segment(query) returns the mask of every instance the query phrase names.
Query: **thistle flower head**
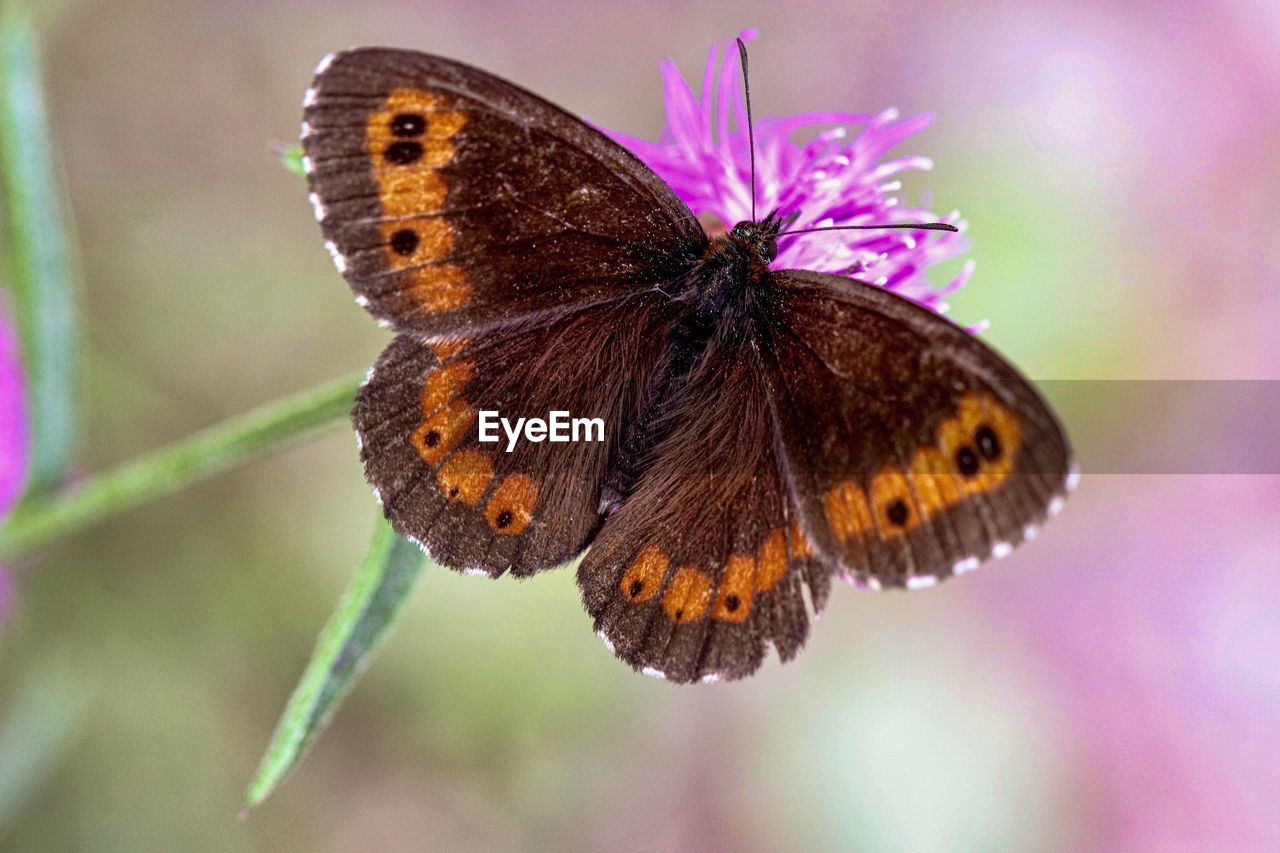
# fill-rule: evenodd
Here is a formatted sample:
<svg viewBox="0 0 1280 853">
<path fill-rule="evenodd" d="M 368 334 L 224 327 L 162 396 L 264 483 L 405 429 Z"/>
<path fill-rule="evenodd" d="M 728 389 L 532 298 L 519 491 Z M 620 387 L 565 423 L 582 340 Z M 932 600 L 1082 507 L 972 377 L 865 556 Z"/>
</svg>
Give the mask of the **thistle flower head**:
<svg viewBox="0 0 1280 853">
<path fill-rule="evenodd" d="M 932 168 L 931 160 L 918 156 L 884 157 L 893 147 L 930 124 L 928 115 L 901 120 L 894 109 L 874 115 L 827 111 L 754 119 L 756 218 L 777 209 L 782 216 L 796 215 L 788 230 L 828 226 L 940 221 L 934 213 L 900 204 L 900 172 Z M 656 143 L 605 130 L 659 174 L 698 216 L 712 216 L 728 226 L 751 217 L 751 154 L 740 64 L 735 44 L 726 41 L 712 46 L 698 96 L 670 60 L 663 63 L 667 125 Z M 964 285 L 972 271 L 972 261 L 946 285 L 934 286 L 923 275 L 927 266 L 960 255 L 967 248 L 961 233 L 884 230 L 825 232 L 781 237 L 774 268 L 797 268 L 852 276 L 881 285 L 938 311 L 945 310 L 945 296 Z M 956 212 L 941 220 L 964 227 Z M 750 29 L 739 36 L 746 41 L 757 34 Z M 808 142 L 795 139 L 810 130 Z"/>
</svg>

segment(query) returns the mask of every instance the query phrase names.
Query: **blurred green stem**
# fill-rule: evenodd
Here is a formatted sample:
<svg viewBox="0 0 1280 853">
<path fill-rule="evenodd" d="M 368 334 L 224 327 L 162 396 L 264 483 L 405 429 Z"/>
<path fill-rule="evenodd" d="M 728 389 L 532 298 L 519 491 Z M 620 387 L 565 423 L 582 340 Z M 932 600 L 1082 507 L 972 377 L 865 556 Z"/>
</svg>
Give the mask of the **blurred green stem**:
<svg viewBox="0 0 1280 853">
<path fill-rule="evenodd" d="M 61 496 L 32 501 L 22 506 L 0 530 L 0 561 L 10 559 L 163 495 L 172 493 L 242 462 L 259 453 L 297 439 L 320 428 L 345 421 L 363 376 L 351 376 L 267 405 L 86 480 Z"/>
</svg>

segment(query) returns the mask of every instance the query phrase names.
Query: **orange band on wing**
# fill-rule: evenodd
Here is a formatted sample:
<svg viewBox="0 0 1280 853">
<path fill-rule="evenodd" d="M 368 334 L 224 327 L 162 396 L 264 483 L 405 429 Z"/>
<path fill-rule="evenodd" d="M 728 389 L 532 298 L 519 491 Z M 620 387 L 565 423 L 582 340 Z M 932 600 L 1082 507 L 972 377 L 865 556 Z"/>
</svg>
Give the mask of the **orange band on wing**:
<svg viewBox="0 0 1280 853">
<path fill-rule="evenodd" d="M 842 481 L 827 491 L 824 501 L 826 515 L 829 527 L 838 540 L 845 541 L 863 534 L 874 528 L 873 518 L 863 489 L 851 481 Z"/>
<path fill-rule="evenodd" d="M 437 465 L 460 442 L 475 421 L 476 413 L 465 400 L 455 399 L 438 411 L 417 428 L 411 436 L 410 441 L 424 460 L 431 465 Z"/>
<path fill-rule="evenodd" d="M 430 313 L 449 311 L 466 305 L 471 301 L 472 288 L 461 268 L 451 264 L 421 266 L 411 272 L 409 292 L 414 302 Z"/>
<path fill-rule="evenodd" d="M 828 526 L 836 539 L 842 542 L 871 532 L 888 541 L 915 530 L 924 521 L 975 494 L 991 492 L 1000 486 L 1013 471 L 1013 459 L 1024 438 L 1017 416 L 992 396 L 971 391 L 962 398 L 955 414 L 938 427 L 936 443 L 915 449 L 907 471 L 892 463 L 872 475 L 865 490 L 853 480 L 840 481 L 829 488 L 823 499 Z"/>
<path fill-rule="evenodd" d="M 489 454 L 474 450 L 462 450 L 449 457 L 440 468 L 437 478 L 441 494 L 449 501 L 459 501 L 471 507 L 476 507 L 493 478 L 493 465 Z"/>
<path fill-rule="evenodd" d="M 715 604 L 712 612 L 713 618 L 724 621 L 740 623 L 746 620 L 750 614 L 756 570 L 755 560 L 752 556 L 731 555 L 728 559 L 717 589 Z"/>
<path fill-rule="evenodd" d="M 773 588 L 785 575 L 789 564 L 786 539 L 783 529 L 774 529 L 760 547 L 758 557 L 758 570 L 756 580 L 756 589 L 763 592 Z"/>
<path fill-rule="evenodd" d="M 516 535 L 524 532 L 532 517 L 532 513 L 537 501 L 538 489 L 532 478 L 524 474 L 517 473 L 507 476 L 499 486 L 495 489 L 486 506 L 485 513 L 491 528 L 498 533 L 508 535 Z"/>
<path fill-rule="evenodd" d="M 438 263 L 453 247 L 454 232 L 446 216 L 438 215 L 443 208 L 448 194 L 448 185 L 438 171 L 453 161 L 456 154 L 454 138 L 467 123 L 467 112 L 447 109 L 443 97 L 419 89 L 401 88 L 392 91 L 380 110 L 370 115 L 365 128 L 365 150 L 371 160 L 384 220 L 380 227 L 386 246 L 386 254 L 392 271 L 409 270 L 410 280 L 406 292 L 413 304 L 401 310 L 421 309 L 431 313 L 450 311 L 469 304 L 473 292 L 461 267 Z"/>
<path fill-rule="evenodd" d="M 877 525 L 883 540 L 903 535 L 919 526 L 920 516 L 904 472 L 898 466 L 887 466 L 872 478 L 869 491 L 871 501 L 875 509 Z"/>
<path fill-rule="evenodd" d="M 665 552 L 656 545 L 649 545 L 642 550 L 631 563 L 620 581 L 620 589 L 631 601 L 642 602 L 650 600 L 658 591 L 665 577 L 670 561 Z"/>
<path fill-rule="evenodd" d="M 711 598 L 711 583 L 707 576 L 693 567 L 685 566 L 678 570 L 668 586 L 662 601 L 663 607 L 669 618 L 677 624 L 682 624 L 701 618 L 707 611 Z"/>
<path fill-rule="evenodd" d="M 441 367 L 429 374 L 424 385 L 422 398 L 423 415 L 428 418 L 461 393 L 472 376 L 473 366 L 470 361 L 457 361 Z"/>
</svg>

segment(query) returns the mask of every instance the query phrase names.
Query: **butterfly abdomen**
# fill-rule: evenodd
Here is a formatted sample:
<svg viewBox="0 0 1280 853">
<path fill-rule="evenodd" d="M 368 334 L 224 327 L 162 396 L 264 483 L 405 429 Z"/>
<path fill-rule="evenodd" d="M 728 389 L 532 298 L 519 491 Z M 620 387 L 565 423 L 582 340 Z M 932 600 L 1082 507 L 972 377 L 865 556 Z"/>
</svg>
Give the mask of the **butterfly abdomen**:
<svg viewBox="0 0 1280 853">
<path fill-rule="evenodd" d="M 740 342 L 750 335 L 755 324 L 751 292 L 764 284 L 768 265 L 727 235 L 713 242 L 713 250 L 696 265 L 692 271 L 671 286 L 673 319 L 659 359 L 646 384 L 636 407 L 639 417 L 625 430 L 602 497 L 602 510 L 617 506 L 631 494 L 642 473 L 651 465 L 655 450 L 673 433 L 677 414 L 684 410 L 683 399 L 692 379 L 706 368 L 707 354 L 717 341 Z"/>
</svg>

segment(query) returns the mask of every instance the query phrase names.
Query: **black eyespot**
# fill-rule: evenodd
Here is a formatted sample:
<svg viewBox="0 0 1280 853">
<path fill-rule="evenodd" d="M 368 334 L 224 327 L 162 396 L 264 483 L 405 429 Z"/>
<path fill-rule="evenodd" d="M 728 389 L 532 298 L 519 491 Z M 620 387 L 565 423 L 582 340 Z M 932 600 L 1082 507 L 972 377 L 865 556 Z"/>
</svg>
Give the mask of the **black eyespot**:
<svg viewBox="0 0 1280 853">
<path fill-rule="evenodd" d="M 448 494 L 449 498 L 456 498 L 459 493 L 459 486 L 454 486 L 450 488 L 450 489 Z"/>
<path fill-rule="evenodd" d="M 394 116 L 391 121 L 391 132 L 397 137 L 415 137 L 420 136 L 426 131 L 426 119 L 421 115 L 409 113 L 402 113 Z"/>
<path fill-rule="evenodd" d="M 675 611 L 674 618 L 677 622 L 682 618 L 684 611 L 683 607 Z"/>
<path fill-rule="evenodd" d="M 416 141 L 400 141 L 392 144 L 385 149 L 383 156 L 387 162 L 396 165 L 407 165 L 417 162 L 424 155 L 424 147 Z"/>
<path fill-rule="evenodd" d="M 644 585 L 642 581 L 637 579 L 638 580 L 633 580 L 629 587 L 629 595 L 634 598 L 638 596 L 643 591 Z"/>
<path fill-rule="evenodd" d="M 954 461 L 957 469 L 964 477 L 969 478 L 974 476 L 978 473 L 980 466 L 979 458 L 972 448 L 966 445 L 959 448 L 956 452 Z"/>
<path fill-rule="evenodd" d="M 906 524 L 909 518 L 910 513 L 907 504 L 901 499 L 896 499 L 886 507 L 886 515 L 889 521 L 897 526 L 902 526 Z"/>
<path fill-rule="evenodd" d="M 432 429 L 424 438 L 424 443 L 427 447 L 432 448 L 436 447 L 440 441 L 440 435 L 438 431 Z"/>
<path fill-rule="evenodd" d="M 978 450 L 982 457 L 993 462 L 1001 456 L 1002 448 L 999 438 L 994 430 L 989 426 L 984 424 L 975 431 L 975 440 Z"/>
<path fill-rule="evenodd" d="M 737 594 L 729 594 L 725 600 L 725 607 L 728 612 L 736 612 L 736 611 L 740 605 L 740 600 Z"/>
<path fill-rule="evenodd" d="M 398 254 L 402 256 L 408 256 L 413 254 L 418 248 L 420 241 L 419 235 L 413 229 L 402 229 L 394 233 L 390 239 L 390 244 L 393 250 Z"/>
<path fill-rule="evenodd" d="M 512 514 L 509 510 L 504 510 L 496 517 L 495 522 L 496 528 L 503 529 L 510 525 L 514 519 Z"/>
</svg>

